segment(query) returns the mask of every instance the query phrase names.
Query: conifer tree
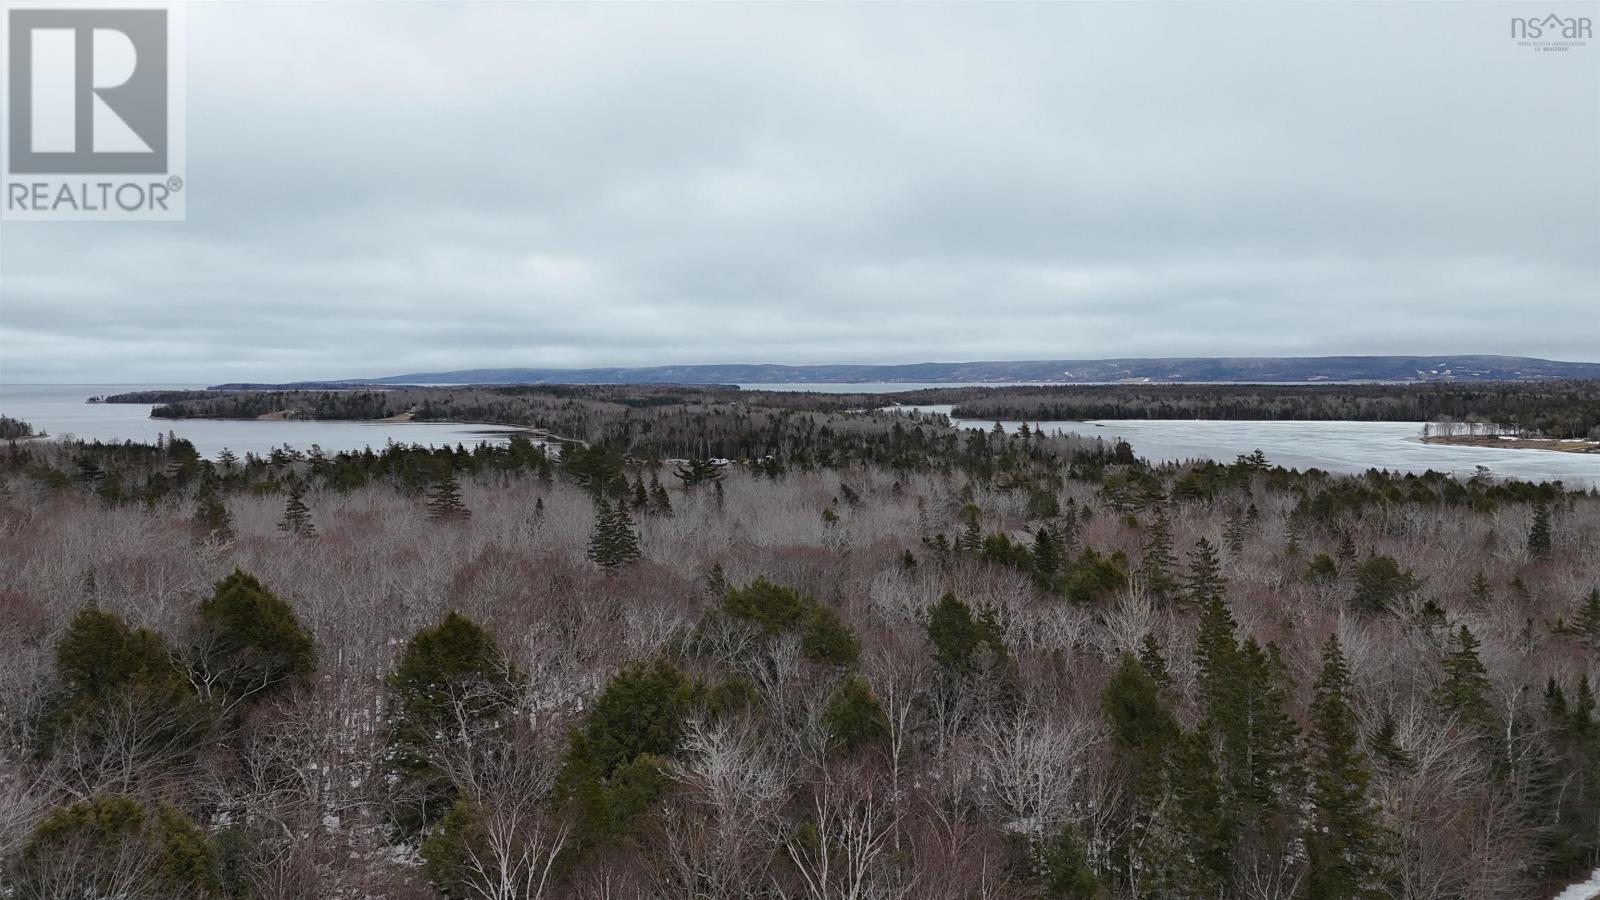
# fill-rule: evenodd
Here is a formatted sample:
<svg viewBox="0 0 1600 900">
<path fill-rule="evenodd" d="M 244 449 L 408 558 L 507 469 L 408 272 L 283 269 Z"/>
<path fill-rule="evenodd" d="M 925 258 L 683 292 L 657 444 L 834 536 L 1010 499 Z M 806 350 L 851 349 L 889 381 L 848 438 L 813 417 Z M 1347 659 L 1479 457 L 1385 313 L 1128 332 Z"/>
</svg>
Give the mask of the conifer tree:
<svg viewBox="0 0 1600 900">
<path fill-rule="evenodd" d="M 1415 765 L 1414 757 L 1399 744 L 1397 733 L 1398 729 L 1392 714 L 1386 713 L 1379 726 L 1367 741 L 1374 759 L 1378 765 L 1388 771 L 1402 773 L 1411 771 Z"/>
<path fill-rule="evenodd" d="M 956 543 L 956 552 L 975 555 L 982 549 L 982 537 L 980 521 L 981 513 L 976 505 L 969 503 L 962 508 L 960 516 L 964 524 Z"/>
<path fill-rule="evenodd" d="M 457 791 L 440 766 L 439 745 L 470 745 L 475 734 L 499 727 L 514 707 L 520 676 L 501 651 L 492 632 L 452 610 L 438 625 L 422 629 L 408 642 L 387 684 L 395 709 L 390 741 L 395 751 L 390 761 L 393 775 L 401 789 L 394 820 L 402 833 L 413 834 L 441 817 L 457 799 Z"/>
<path fill-rule="evenodd" d="M 721 469 L 707 458 L 695 458 L 689 460 L 683 465 L 676 467 L 674 474 L 681 480 L 686 488 L 693 488 L 703 484 L 712 483 L 719 483 L 723 476 Z"/>
<path fill-rule="evenodd" d="M 1370 775 L 1360 742 L 1351 695 L 1350 670 L 1335 635 L 1324 646 L 1322 671 L 1313 689 L 1310 739 L 1313 818 L 1305 836 L 1308 865 L 1305 895 L 1312 900 L 1376 900 L 1388 896 L 1382 887 L 1387 874 L 1389 836 L 1367 794 Z"/>
<path fill-rule="evenodd" d="M 216 585 L 212 596 L 201 603 L 198 612 L 194 655 L 197 681 L 218 700 L 230 705 L 245 700 L 257 701 L 307 680 L 315 668 L 313 642 L 289 606 L 253 577 L 237 569 Z"/>
<path fill-rule="evenodd" d="M 1442 711 L 1468 726 L 1485 727 L 1492 725 L 1494 717 L 1488 698 L 1490 684 L 1478 651 L 1480 643 L 1463 623 L 1457 632 L 1452 635 L 1443 660 L 1444 678 L 1437 690 L 1436 699 Z"/>
<path fill-rule="evenodd" d="M 1224 530 L 1224 537 L 1230 556 L 1235 559 L 1243 554 L 1245 546 L 1246 524 L 1244 512 L 1239 507 L 1235 506 L 1229 510 Z"/>
<path fill-rule="evenodd" d="M 1475 575 L 1472 581 L 1470 591 L 1470 602 L 1475 607 L 1481 608 L 1489 604 L 1492 598 L 1491 586 L 1485 573 L 1480 570 Z"/>
<path fill-rule="evenodd" d="M 231 541 L 234 535 L 232 516 L 225 504 L 220 500 L 208 484 L 198 495 L 192 521 L 208 538 L 221 541 Z"/>
<path fill-rule="evenodd" d="M 1527 545 L 1529 554 L 1536 559 L 1548 558 L 1552 550 L 1552 540 L 1550 516 L 1548 505 L 1542 499 L 1535 502 L 1533 509 L 1533 518 L 1528 537 Z"/>
<path fill-rule="evenodd" d="M 1147 633 L 1143 638 L 1138 656 L 1139 663 L 1155 682 L 1164 689 L 1170 685 L 1170 675 L 1166 661 L 1153 635 Z"/>
<path fill-rule="evenodd" d="M 636 562 L 641 556 L 638 536 L 632 520 L 621 506 L 613 507 L 602 497 L 597 503 L 595 528 L 589 543 L 588 557 L 603 569 L 613 571 Z"/>
<path fill-rule="evenodd" d="M 1146 534 L 1140 566 L 1140 572 L 1148 589 L 1159 596 L 1169 596 L 1177 586 L 1172 573 L 1176 565 L 1172 549 L 1171 526 L 1165 507 L 1157 508 L 1156 515 Z"/>
<path fill-rule="evenodd" d="M 294 537 L 308 538 L 315 535 L 315 527 L 312 522 L 309 507 L 305 504 L 300 486 L 294 483 L 290 489 L 283 517 L 278 524 L 280 530 Z"/>
<path fill-rule="evenodd" d="M 1354 563 L 1357 557 L 1357 549 L 1351 534 L 1347 531 L 1340 533 L 1340 539 L 1336 551 L 1336 555 L 1342 568 Z"/>
<path fill-rule="evenodd" d="M 1004 657 L 1005 649 L 992 616 L 974 618 L 971 608 L 948 591 L 931 607 L 926 628 L 929 639 L 933 643 L 935 660 L 946 671 L 957 673 L 971 672 L 977 665 L 977 651 L 986 644 L 998 659 Z"/>
<path fill-rule="evenodd" d="M 1204 610 L 1213 599 L 1222 599 L 1226 585 L 1220 571 L 1220 563 L 1214 546 L 1202 537 L 1189 555 L 1189 573 L 1183 578 L 1184 600 L 1196 609 Z"/>
<path fill-rule="evenodd" d="M 1040 526 L 1036 531 L 1032 553 L 1035 570 L 1047 579 L 1060 572 L 1062 565 L 1061 550 L 1054 535 L 1047 526 Z"/>
<path fill-rule="evenodd" d="M 1592 651 L 1600 651 L 1600 588 L 1596 588 L 1588 594 L 1578 612 L 1574 626 L 1581 642 Z"/>
<path fill-rule="evenodd" d="M 651 513 L 664 516 L 672 514 L 672 505 L 667 491 L 656 476 L 652 474 L 649 492 L 649 509 Z"/>
<path fill-rule="evenodd" d="M 461 522 L 470 518 L 471 512 L 462 499 L 459 484 L 452 469 L 435 480 L 429 490 L 427 504 L 429 511 L 429 518 L 435 521 L 448 521 Z"/>
<path fill-rule="evenodd" d="M 822 723 L 831 737 L 839 743 L 841 750 L 847 754 L 852 754 L 866 748 L 883 745 L 889 735 L 889 721 L 881 705 L 865 680 L 859 675 L 852 673 L 846 675 L 834 689 L 823 712 Z"/>
</svg>

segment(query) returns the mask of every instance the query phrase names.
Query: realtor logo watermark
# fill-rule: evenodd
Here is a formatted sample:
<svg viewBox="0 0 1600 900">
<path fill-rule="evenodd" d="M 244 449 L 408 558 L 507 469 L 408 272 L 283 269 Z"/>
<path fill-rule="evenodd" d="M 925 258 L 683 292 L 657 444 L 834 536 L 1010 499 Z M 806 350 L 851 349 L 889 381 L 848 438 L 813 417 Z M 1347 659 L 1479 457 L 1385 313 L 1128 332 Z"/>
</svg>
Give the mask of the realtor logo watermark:
<svg viewBox="0 0 1600 900">
<path fill-rule="evenodd" d="M 1593 25 L 1589 17 L 1563 17 L 1553 13 L 1543 17 L 1514 17 L 1510 19 L 1510 36 L 1521 46 L 1540 52 L 1566 52 L 1587 46 L 1588 40 L 1593 38 Z"/>
<path fill-rule="evenodd" d="M 0 217 L 9 220 L 105 221 L 183 220 L 186 214 L 183 37 L 181 8 L 9 6 L 3 10 L 6 83 L 3 152 L 0 156 Z"/>
</svg>

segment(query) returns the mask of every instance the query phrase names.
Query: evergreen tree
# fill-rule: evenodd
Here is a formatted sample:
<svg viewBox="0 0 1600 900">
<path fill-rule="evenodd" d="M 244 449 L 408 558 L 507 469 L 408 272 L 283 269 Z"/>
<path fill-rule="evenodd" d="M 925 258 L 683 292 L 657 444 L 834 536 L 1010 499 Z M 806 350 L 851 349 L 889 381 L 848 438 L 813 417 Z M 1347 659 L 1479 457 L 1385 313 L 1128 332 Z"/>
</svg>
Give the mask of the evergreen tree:
<svg viewBox="0 0 1600 900">
<path fill-rule="evenodd" d="M 963 507 L 960 516 L 963 522 L 963 528 L 956 542 L 956 550 L 964 554 L 975 555 L 982 549 L 982 537 L 980 520 L 981 512 L 976 505 L 969 503 Z"/>
<path fill-rule="evenodd" d="M 1245 514 L 1239 507 L 1235 506 L 1229 510 L 1224 529 L 1224 537 L 1230 556 L 1235 559 L 1242 555 L 1245 547 L 1246 525 Z"/>
<path fill-rule="evenodd" d="M 1575 628 L 1581 642 L 1592 651 L 1600 651 L 1600 589 L 1594 589 L 1587 595 L 1576 617 Z"/>
<path fill-rule="evenodd" d="M 1533 518 L 1528 537 L 1527 545 L 1529 554 L 1536 559 L 1546 558 L 1551 554 L 1552 544 L 1551 524 L 1548 505 L 1542 499 L 1535 502 L 1533 508 Z"/>
<path fill-rule="evenodd" d="M 643 755 L 667 756 L 677 749 L 685 722 L 695 699 L 695 686 L 667 660 L 659 658 L 649 662 L 624 668 L 610 679 L 590 710 L 585 728 L 588 739 L 592 742 L 595 760 L 606 773 Z"/>
<path fill-rule="evenodd" d="M 969 673 L 978 666 L 978 650 L 987 645 L 997 658 L 1004 658 L 1005 650 L 997 628 L 991 620 L 987 622 L 974 618 L 970 607 L 947 591 L 931 608 L 926 628 L 928 636 L 934 647 L 934 658 L 941 668 L 953 673 Z"/>
<path fill-rule="evenodd" d="M 101 759 L 117 767 L 143 762 L 148 748 L 155 751 L 150 770 L 139 773 L 145 778 L 161 778 L 169 768 L 187 765 L 199 749 L 212 716 L 199 698 L 161 635 L 146 628 L 131 629 L 120 617 L 92 606 L 78 612 L 55 647 L 56 669 L 62 689 L 51 699 L 39 726 L 37 751 L 43 756 L 51 756 L 64 736 L 74 736 L 74 751 L 87 767 L 85 777 L 94 778 Z M 129 736 L 136 732 L 137 744 L 129 745 Z"/>
<path fill-rule="evenodd" d="M 452 783 L 439 767 L 441 747 L 467 748 L 478 734 L 500 727 L 514 708 L 520 677 L 501 651 L 492 632 L 452 610 L 437 626 L 422 629 L 408 642 L 387 682 L 395 712 L 391 735 L 392 773 L 401 788 L 394 821 L 403 834 L 414 834 L 448 811 L 458 797 Z"/>
<path fill-rule="evenodd" d="M 311 519 L 310 511 L 303 499 L 303 495 L 299 485 L 295 484 L 291 486 L 286 504 L 284 516 L 278 525 L 279 529 L 292 536 L 300 538 L 308 538 L 315 535 L 315 527 Z"/>
<path fill-rule="evenodd" d="M 834 689 L 823 712 L 822 723 L 831 737 L 838 742 L 842 751 L 848 755 L 866 748 L 880 746 L 886 742 L 889 732 L 889 722 L 884 710 L 864 678 L 852 673 L 845 676 Z"/>
<path fill-rule="evenodd" d="M 1119 665 L 1101 692 L 1101 705 L 1114 743 L 1122 756 L 1131 760 L 1136 767 L 1152 772 L 1158 769 L 1164 755 L 1178 736 L 1178 722 L 1162 699 L 1160 686 L 1133 654 L 1125 652 L 1120 658 Z"/>
<path fill-rule="evenodd" d="M 860 641 L 832 608 L 812 600 L 810 612 L 801 630 L 801 648 L 804 655 L 810 660 L 820 665 L 853 666 L 858 660 L 860 653 Z"/>
<path fill-rule="evenodd" d="M 1340 539 L 1335 553 L 1342 568 L 1354 563 L 1357 557 L 1357 549 L 1351 535 L 1347 530 L 1340 533 Z"/>
<path fill-rule="evenodd" d="M 613 571 L 636 562 L 641 556 L 638 536 L 632 520 L 620 505 L 613 507 L 602 497 L 597 503 L 596 522 L 589 544 L 588 557 L 603 569 Z"/>
<path fill-rule="evenodd" d="M 1488 605 L 1492 598 L 1491 586 L 1484 572 L 1478 571 L 1472 581 L 1470 591 L 1470 602 L 1474 607 L 1481 608 Z"/>
<path fill-rule="evenodd" d="M 53 809 L 32 829 L 4 880 L 8 887 L 7 895 L 22 898 L 65 898 L 64 887 L 75 886 L 74 898 L 151 897 L 215 898 L 221 896 L 216 847 L 201 828 L 176 808 L 161 802 L 149 807 L 132 796 L 99 794 Z M 130 888 L 141 893 L 129 895 Z"/>
<path fill-rule="evenodd" d="M 1397 733 L 1397 726 L 1392 714 L 1386 713 L 1379 726 L 1373 733 L 1367 742 L 1378 765 L 1389 771 L 1402 773 L 1411 771 L 1416 766 L 1413 756 L 1399 744 Z"/>
<path fill-rule="evenodd" d="M 427 504 L 430 519 L 437 521 L 466 521 L 472 513 L 462 500 L 459 484 L 452 469 L 435 480 L 429 490 Z"/>
<path fill-rule="evenodd" d="M 1226 585 L 1220 571 L 1220 563 L 1214 546 L 1202 537 L 1189 555 L 1189 572 L 1183 581 L 1184 600 L 1196 609 L 1204 610 L 1213 599 L 1222 599 Z"/>
<path fill-rule="evenodd" d="M 1059 573 L 1062 567 L 1061 551 L 1055 537 L 1047 526 L 1040 526 L 1036 531 L 1032 553 L 1034 569 L 1042 576 L 1047 579 Z"/>
<path fill-rule="evenodd" d="M 664 516 L 672 515 L 672 505 L 667 491 L 654 474 L 652 474 L 649 492 L 649 509 L 651 513 Z"/>
<path fill-rule="evenodd" d="M 193 523 L 209 538 L 222 541 L 231 541 L 234 535 L 232 514 L 209 486 L 199 493 L 192 519 Z"/>
<path fill-rule="evenodd" d="M 688 461 L 675 469 L 675 474 L 683 483 L 686 488 L 693 488 L 703 484 L 720 482 L 723 476 L 721 468 L 706 458 L 695 458 Z"/>
<path fill-rule="evenodd" d="M 195 651 L 196 679 L 217 698 L 229 704 L 247 699 L 256 701 L 306 681 L 315 669 L 313 642 L 289 606 L 253 577 L 238 569 L 216 585 L 212 596 L 203 601 L 198 609 Z"/>
<path fill-rule="evenodd" d="M 1177 587 L 1173 574 L 1176 564 L 1172 549 L 1171 526 L 1165 507 L 1157 509 L 1156 515 L 1146 534 L 1140 566 L 1140 572 L 1148 589 L 1159 596 L 1169 596 Z"/>
<path fill-rule="evenodd" d="M 1166 661 L 1153 635 L 1147 633 L 1143 639 L 1138 657 L 1139 663 L 1155 682 L 1164 689 L 1170 685 L 1170 675 Z"/>
<path fill-rule="evenodd" d="M 1494 715 L 1490 706 L 1488 694 L 1491 687 L 1478 651 L 1480 643 L 1464 623 L 1452 637 L 1443 660 L 1445 677 L 1437 689 L 1436 698 L 1441 710 L 1466 725 L 1474 727 L 1487 727 L 1493 725 Z"/>
<path fill-rule="evenodd" d="M 1352 603 L 1357 611 L 1365 613 L 1378 613 L 1394 610 L 1421 587 L 1421 582 L 1408 570 L 1402 570 L 1392 557 L 1379 555 L 1367 557 L 1356 570 L 1355 585 Z"/>
<path fill-rule="evenodd" d="M 1378 900 L 1387 896 L 1382 887 L 1387 875 L 1389 837 L 1366 793 L 1370 776 L 1360 744 L 1355 715 L 1351 707 L 1350 671 L 1336 637 L 1330 637 L 1324 648 L 1322 671 L 1313 689 L 1310 740 L 1313 815 L 1305 837 L 1308 865 L 1305 895 L 1312 900 Z"/>
</svg>

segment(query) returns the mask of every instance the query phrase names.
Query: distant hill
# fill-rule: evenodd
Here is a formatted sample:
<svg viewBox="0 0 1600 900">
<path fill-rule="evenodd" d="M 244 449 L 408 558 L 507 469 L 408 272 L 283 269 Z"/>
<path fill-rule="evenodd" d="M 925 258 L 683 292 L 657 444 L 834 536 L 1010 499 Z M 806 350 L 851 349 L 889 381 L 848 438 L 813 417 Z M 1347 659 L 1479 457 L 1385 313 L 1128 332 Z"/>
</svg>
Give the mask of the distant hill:
<svg viewBox="0 0 1600 900">
<path fill-rule="evenodd" d="M 836 365 L 792 366 L 760 364 L 695 365 L 577 369 L 523 368 L 475 369 L 406 374 L 339 381 L 300 382 L 286 385 L 238 384 L 218 385 L 219 389 L 405 384 L 596 384 L 663 383 L 692 384 L 919 383 L 1097 383 L 1110 382 L 1181 383 L 1218 382 L 1340 382 L 1519 381 L 1549 379 L 1600 379 L 1600 363 L 1550 361 L 1532 357 L 1481 356 L 1374 356 L 1190 358 L 1131 358 L 1094 360 L 994 361 L 892 365 Z"/>
</svg>

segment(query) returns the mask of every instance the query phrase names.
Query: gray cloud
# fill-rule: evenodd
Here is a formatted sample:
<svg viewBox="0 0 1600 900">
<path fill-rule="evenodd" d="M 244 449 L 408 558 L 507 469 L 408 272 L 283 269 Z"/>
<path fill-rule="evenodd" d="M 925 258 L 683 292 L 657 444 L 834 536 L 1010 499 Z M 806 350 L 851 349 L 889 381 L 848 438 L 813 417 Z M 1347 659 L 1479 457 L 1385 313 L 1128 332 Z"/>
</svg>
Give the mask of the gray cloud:
<svg viewBox="0 0 1600 900">
<path fill-rule="evenodd" d="M 1535 53 L 1508 38 L 1515 4 L 1078 4 L 1046 5 L 842 5 L 192 4 L 188 16 L 188 220 L 185 224 L 0 225 L 0 378 L 6 381 L 282 380 L 491 365 L 613 365 L 688 362 L 864 362 L 1100 356 L 1486 352 L 1600 360 L 1600 42 L 1567 54 Z M 1593 6 L 1554 3 L 1548 9 L 1593 15 Z"/>
</svg>

